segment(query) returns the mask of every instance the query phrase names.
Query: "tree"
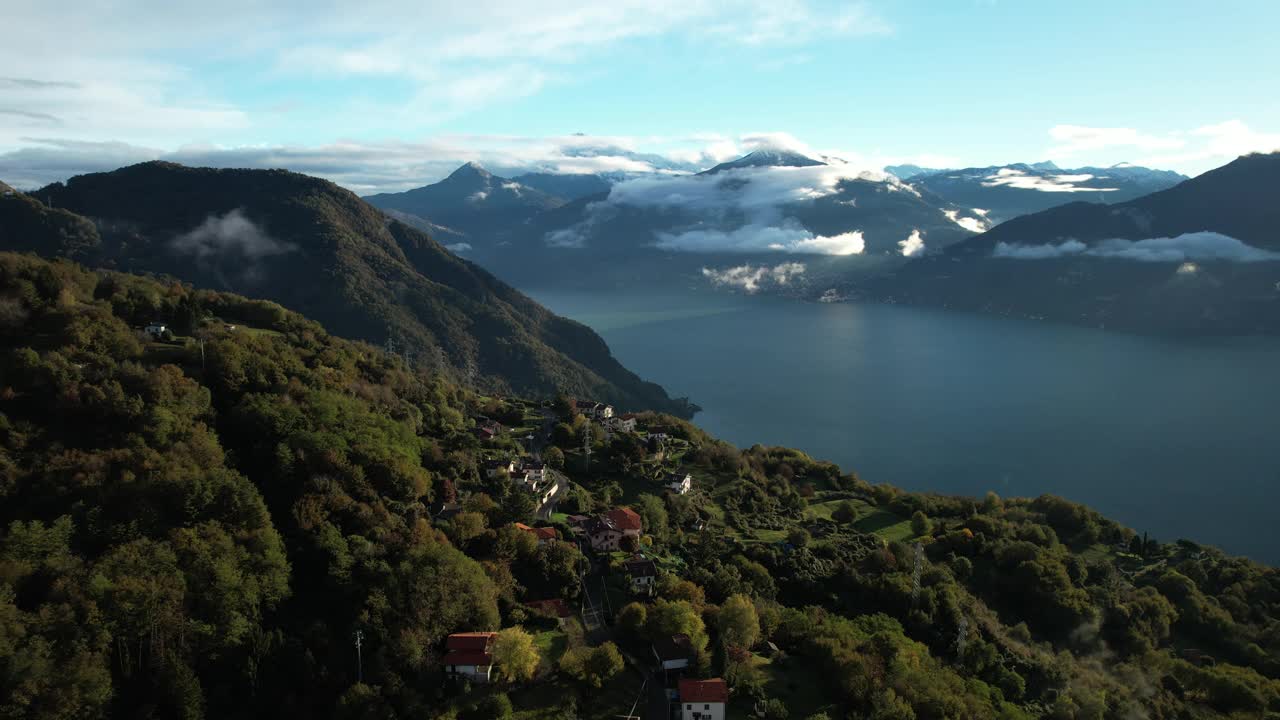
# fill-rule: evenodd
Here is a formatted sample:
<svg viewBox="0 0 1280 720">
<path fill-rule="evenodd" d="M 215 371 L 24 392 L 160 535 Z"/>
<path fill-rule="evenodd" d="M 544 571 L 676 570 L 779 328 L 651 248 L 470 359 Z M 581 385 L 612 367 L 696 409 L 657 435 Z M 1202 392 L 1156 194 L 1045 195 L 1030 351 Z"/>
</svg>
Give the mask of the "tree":
<svg viewBox="0 0 1280 720">
<path fill-rule="evenodd" d="M 451 540 L 458 545 L 462 545 L 483 534 L 486 528 L 486 519 L 484 515 L 474 512 L 460 512 L 450 521 L 448 530 Z"/>
<path fill-rule="evenodd" d="M 550 467 L 556 469 L 563 469 L 565 462 L 565 457 L 564 453 L 559 447 L 551 446 L 544 451 L 543 456 L 544 462 Z"/>
<path fill-rule="evenodd" d="M 688 636 L 695 651 L 700 653 L 705 650 L 708 640 L 705 626 L 701 617 L 691 604 L 685 601 L 670 601 L 660 598 L 649 608 L 646 623 L 646 633 L 650 640 L 664 637 L 668 638 L 678 634 L 684 634 Z"/>
<path fill-rule="evenodd" d="M 533 636 L 520 627 L 511 627 L 499 631 L 494 641 L 492 653 L 497 670 L 501 677 L 510 682 L 524 682 L 533 679 L 540 661 L 540 655 L 534 641 Z"/>
<path fill-rule="evenodd" d="M 645 531 L 658 542 L 666 542 L 669 534 L 669 525 L 668 516 L 665 505 L 662 499 L 650 494 L 641 494 L 632 506 L 641 517 Z"/>
<path fill-rule="evenodd" d="M 838 505 L 832 513 L 831 518 L 836 521 L 843 524 L 847 524 L 852 522 L 856 519 L 858 514 L 856 508 L 852 502 L 845 500 Z"/>
<path fill-rule="evenodd" d="M 625 633 L 634 638 L 638 638 L 644 630 L 647 619 L 647 611 L 646 606 L 638 602 L 630 602 L 619 611 L 617 620 L 619 628 Z"/>
<path fill-rule="evenodd" d="M 796 527 L 790 530 L 787 535 L 787 542 L 796 547 L 804 547 L 808 545 L 811 539 L 810 534 L 803 528 Z"/>
<path fill-rule="evenodd" d="M 923 536 L 929 534 L 932 528 L 932 524 L 926 514 L 922 510 L 917 510 L 911 516 L 911 522 L 912 532 L 917 536 Z"/>
<path fill-rule="evenodd" d="M 507 694 L 499 692 L 485 696 L 461 715 L 462 720 L 505 720 L 513 715 L 513 706 Z"/>
<path fill-rule="evenodd" d="M 749 649 L 755 645 L 759 637 L 760 630 L 758 617 L 754 604 L 750 598 L 745 595 L 734 595 L 726 600 L 720 608 L 718 623 L 722 642 L 726 645 Z"/>
<path fill-rule="evenodd" d="M 614 643 L 608 642 L 596 648 L 576 647 L 565 652 L 560 661 L 560 667 L 562 671 L 579 681 L 594 688 L 599 688 L 608 680 L 624 668 L 623 657 Z"/>
</svg>

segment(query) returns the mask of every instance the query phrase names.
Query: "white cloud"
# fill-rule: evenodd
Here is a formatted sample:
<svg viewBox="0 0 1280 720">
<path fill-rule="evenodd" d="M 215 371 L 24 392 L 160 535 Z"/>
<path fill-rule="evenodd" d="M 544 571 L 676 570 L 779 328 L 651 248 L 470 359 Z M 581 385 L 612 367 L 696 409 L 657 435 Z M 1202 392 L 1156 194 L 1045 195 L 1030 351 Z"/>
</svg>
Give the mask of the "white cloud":
<svg viewBox="0 0 1280 720">
<path fill-rule="evenodd" d="M 456 254 L 472 250 L 472 246 L 468 243 L 463 242 L 459 243 L 448 244 L 444 246 L 447 249 Z"/>
<path fill-rule="evenodd" d="M 987 228 L 987 224 L 979 217 L 960 217 L 958 210 L 951 209 L 943 211 L 948 219 L 959 226 L 971 232 L 978 233 L 984 232 Z M 985 217 L 986 211 L 972 210 L 972 212 Z"/>
<path fill-rule="evenodd" d="M 994 252 L 995 257 L 1034 260 L 1076 255 L 1150 262 L 1175 262 L 1184 264 L 1200 261 L 1244 262 L 1280 261 L 1280 254 L 1252 246 L 1232 237 L 1213 232 L 1194 232 L 1172 237 L 1163 237 L 1138 240 L 1106 239 L 1090 247 L 1073 238 L 1060 244 L 1028 245 L 998 243 Z"/>
<path fill-rule="evenodd" d="M 906 257 L 912 257 L 921 254 L 925 251 L 925 243 L 918 229 L 914 229 L 906 239 L 897 243 L 901 249 L 901 254 Z"/>
<path fill-rule="evenodd" d="M 860 171 L 846 164 L 797 168 L 789 167 L 749 168 L 735 169 L 714 175 L 648 176 L 623 181 L 613 186 L 607 200 L 589 205 L 584 221 L 573 227 L 551 233 L 544 239 L 549 245 L 580 246 L 588 242 L 596 225 L 624 206 L 654 208 L 681 212 L 697 219 L 698 225 L 655 233 L 655 245 L 666 249 L 691 252 L 777 252 L 840 255 L 861 254 L 866 246 L 860 230 L 828 236 L 812 233 L 787 213 L 792 204 L 806 203 L 837 192 L 840 183 L 850 178 L 887 182 L 893 187 L 911 190 L 894 177 L 878 171 Z"/>
<path fill-rule="evenodd" d="M 664 249 L 688 252 L 748 252 L 752 253 L 779 252 L 804 254 L 843 255 L 861 254 L 865 248 L 865 243 L 861 232 L 852 232 L 831 236 L 816 235 L 791 220 L 778 225 L 750 224 L 730 230 L 701 229 L 675 233 L 658 233 L 656 246 Z"/>
<path fill-rule="evenodd" d="M 838 10 L 810 7 L 810 0 L 724 0 L 616 0 L 607 4 L 577 0 L 477 0 L 461 3 L 438 0 L 371 0 L 365 3 L 230 0 L 214 5 L 187 0 L 125 0 L 107 3 L 77 3 L 62 12 L 38 2 L 6 5 L 0 65 L 11 82 L 0 79 L 0 149 L 22 148 L 21 138 L 59 128 L 62 139 L 87 141 L 112 140 L 171 149 L 184 142 L 279 135 L 302 118 L 322 118 L 334 127 L 389 127 L 417 133 L 457 116 L 607 71 L 607 62 L 591 62 L 636 39 L 668 35 L 696 42 L 716 41 L 748 46 L 785 46 L 821 37 L 844 37 L 888 31 L 887 25 L 867 6 L 859 2 Z M 230 100 L 225 88 L 248 87 L 248 97 L 294 85 L 299 78 L 307 85 L 323 84 L 323 92 L 306 91 L 271 102 Z M 297 106 L 292 118 L 278 108 Z"/>
<path fill-rule="evenodd" d="M 803 263 L 789 262 L 770 267 L 765 265 L 757 266 L 746 264 L 719 270 L 703 267 L 700 273 L 715 285 L 733 287 L 751 294 L 771 285 L 784 286 L 791 284 L 792 280 L 804 274 L 807 268 Z"/>
<path fill-rule="evenodd" d="M 1082 174 L 1032 175 L 1015 168 L 1001 168 L 996 173 L 986 177 L 981 184 L 987 187 L 1009 186 L 1013 188 L 1039 191 L 1068 193 L 1077 192 L 1109 192 L 1117 188 L 1080 186 L 1075 184 L 1093 179 L 1094 175 Z"/>
<path fill-rule="evenodd" d="M 252 262 L 266 257 L 288 253 L 297 249 L 295 245 L 274 239 L 262 228 L 250 220 L 239 208 L 222 215 L 210 216 L 194 229 L 175 238 L 169 245 L 175 252 L 193 255 L 199 259 L 206 259 L 234 253 Z"/>
<path fill-rule="evenodd" d="M 864 2 L 853 2 L 835 10 L 825 7 L 818 9 L 801 0 L 758 0 L 742 8 L 745 16 L 713 28 L 715 34 L 731 41 L 748 45 L 781 44 L 785 45 L 802 43 L 816 36 L 839 36 L 882 35 L 892 32 L 891 26 Z"/>
<path fill-rule="evenodd" d="M 1133 128 L 1059 125 L 1050 129 L 1049 134 L 1056 144 L 1047 151 L 1046 155 L 1057 162 L 1075 164 L 1111 165 L 1122 159 L 1141 166 L 1161 168 L 1171 167 L 1194 174 L 1229 162 L 1239 156 L 1254 152 L 1271 152 L 1280 150 L 1280 133 L 1256 131 L 1237 118 L 1185 130 L 1177 130 L 1159 133 L 1144 132 Z"/>
<path fill-rule="evenodd" d="M 1057 245 L 1050 244 L 1028 245 L 998 242 L 993 253 L 994 257 L 1003 258 L 1033 260 L 1046 259 L 1082 254 L 1087 248 L 1085 244 L 1077 240 L 1069 240 Z"/>
<path fill-rule="evenodd" d="M 1066 157 L 1087 151 L 1114 148 L 1132 148 L 1145 151 L 1164 150 L 1182 147 L 1185 142 L 1178 138 L 1143 133 L 1135 129 L 1118 127 L 1094 127 L 1062 124 L 1052 127 L 1049 132 L 1051 138 L 1059 144 L 1048 152 L 1051 158 Z"/>
</svg>

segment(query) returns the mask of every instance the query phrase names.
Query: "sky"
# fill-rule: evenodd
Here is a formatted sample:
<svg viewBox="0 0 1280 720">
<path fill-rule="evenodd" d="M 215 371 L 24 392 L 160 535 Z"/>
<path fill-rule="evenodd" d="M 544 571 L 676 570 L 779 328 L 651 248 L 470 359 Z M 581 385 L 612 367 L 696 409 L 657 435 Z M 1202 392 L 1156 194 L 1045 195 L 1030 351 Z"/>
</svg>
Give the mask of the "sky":
<svg viewBox="0 0 1280 720">
<path fill-rule="evenodd" d="M 22 188 L 150 159 L 233 167 L 283 167 L 331 179 L 360 193 L 405 189 L 437 180 L 467 159 L 504 170 L 593 171 L 700 168 L 764 145 L 832 155 L 872 168 L 902 162 L 959 168 L 1051 159 L 1066 168 L 1129 162 L 1197 174 L 1248 152 L 1280 149 L 1280 43 L 1273 42 L 1280 2 L 1260 1 L 988 0 L 876 0 L 836 3 L 817 0 L 582 0 L 371 0 L 367 2 L 127 0 L 49 4 L 0 0 L 0 179 Z"/>
</svg>

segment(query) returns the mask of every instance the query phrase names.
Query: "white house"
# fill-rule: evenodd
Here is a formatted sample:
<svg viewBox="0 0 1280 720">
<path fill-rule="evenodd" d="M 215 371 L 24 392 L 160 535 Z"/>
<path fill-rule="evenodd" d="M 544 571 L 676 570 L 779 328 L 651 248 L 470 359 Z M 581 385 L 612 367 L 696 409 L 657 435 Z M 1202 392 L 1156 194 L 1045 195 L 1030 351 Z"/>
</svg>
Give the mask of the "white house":
<svg viewBox="0 0 1280 720">
<path fill-rule="evenodd" d="M 728 698 L 728 690 L 726 682 L 721 678 L 703 680 L 681 679 L 678 684 L 678 700 L 680 704 L 680 716 L 682 720 L 725 720 L 725 708 Z"/>
<path fill-rule="evenodd" d="M 615 431 L 624 432 L 635 432 L 637 425 L 637 421 L 634 414 L 625 414 L 621 416 L 614 416 L 607 421 L 606 425 Z"/>
<path fill-rule="evenodd" d="M 614 416 L 614 408 L 610 405 L 588 400 L 576 400 L 575 405 L 578 412 L 586 417 L 602 421 L 610 419 Z"/>
<path fill-rule="evenodd" d="M 690 493 L 692 485 L 692 479 L 690 473 L 680 473 L 668 473 L 666 477 L 667 488 L 676 494 L 681 495 Z"/>
<path fill-rule="evenodd" d="M 653 643 L 652 650 L 660 668 L 664 671 L 684 670 L 688 668 L 693 654 L 690 638 L 685 634 L 676 634 L 669 638 L 663 637 L 659 638 Z"/>
<path fill-rule="evenodd" d="M 522 468 L 527 480 L 536 483 L 540 483 L 546 478 L 546 468 L 545 463 L 535 460 L 528 460 L 523 463 Z"/>
<path fill-rule="evenodd" d="M 510 477 L 515 475 L 516 465 L 514 461 L 510 459 L 497 459 L 495 460 L 486 460 L 484 464 L 486 477 L 491 478 L 497 477 L 504 472 Z"/>
<path fill-rule="evenodd" d="M 158 338 L 164 335 L 168 328 L 166 324 L 159 322 L 151 322 L 144 328 L 144 332 L 154 338 Z"/>
<path fill-rule="evenodd" d="M 655 563 L 651 560 L 638 555 L 626 561 L 625 566 L 630 582 L 631 591 L 636 594 L 652 595 L 655 590 L 657 575 Z"/>
<path fill-rule="evenodd" d="M 443 661 L 446 671 L 449 675 L 464 678 L 474 682 L 485 683 L 489 682 L 493 666 L 492 648 L 496 633 L 492 632 L 474 632 L 470 633 L 456 633 L 449 636 L 446 643 L 447 651 Z"/>
</svg>

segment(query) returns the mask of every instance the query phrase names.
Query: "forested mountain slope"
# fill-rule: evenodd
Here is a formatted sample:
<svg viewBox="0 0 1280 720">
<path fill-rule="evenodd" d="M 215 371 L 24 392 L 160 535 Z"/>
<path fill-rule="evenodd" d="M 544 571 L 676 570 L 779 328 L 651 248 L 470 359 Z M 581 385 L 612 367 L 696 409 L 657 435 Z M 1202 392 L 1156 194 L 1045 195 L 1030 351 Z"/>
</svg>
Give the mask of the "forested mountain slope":
<svg viewBox="0 0 1280 720">
<path fill-rule="evenodd" d="M 657 597 L 628 604 L 618 554 L 597 557 L 584 592 L 579 551 L 567 542 L 540 543 L 512 522 L 541 523 L 568 538 L 564 515 L 538 522 L 519 484 L 481 471 L 481 460 L 516 452 L 510 437 L 480 443 L 471 432 L 475 416 L 539 418 L 536 407 L 484 398 L 368 345 L 341 340 L 273 303 L 9 253 L 0 256 L 0 716 L 29 718 L 164 717 L 603 717 L 623 713 L 644 689 L 623 658 L 648 658 L 649 643 L 680 631 L 690 637 L 693 675 L 726 677 L 733 712 L 771 717 L 970 718 L 1259 718 L 1280 710 L 1280 577 L 1275 571 L 1186 541 L 1159 544 L 1060 498 L 978 500 L 902 493 L 788 449 L 756 447 L 742 452 L 671 416 L 640 415 L 642 428 L 662 428 L 670 439 L 657 457 L 638 433 L 593 431 L 589 466 L 580 455 L 589 422 L 563 397 L 547 461 L 568 475 L 560 512 L 589 514 L 627 503 L 643 518 L 644 535 L 634 545 L 658 565 Z M 440 665 L 448 633 L 504 629 L 497 686 L 467 689 L 445 679 Z M 136 326 L 163 317 L 187 317 L 195 330 L 185 338 L 149 340 Z M 612 598 L 606 626 L 585 635 L 576 617 L 584 599 L 605 608 L 597 586 Z M 524 602 L 563 599 L 575 616 L 562 625 Z M 666 471 L 692 473 L 694 493 L 663 494 Z M 432 519 L 429 509 L 457 497 L 462 506 Z M 361 631 L 360 663 L 352 641 Z"/>
<path fill-rule="evenodd" d="M 218 170 L 155 162 L 84 176 L 41 189 L 31 197 L 19 195 L 0 197 L 0 214 L 10 205 L 70 228 L 41 233 L 30 230 L 32 220 L 12 224 L 0 217 L 0 248 L 37 251 L 48 256 L 66 256 L 91 265 L 171 275 L 201 286 L 246 293 L 272 300 L 315 318 L 336 334 L 381 344 L 388 341 L 418 365 L 450 368 L 474 384 L 494 390 L 548 396 L 559 390 L 597 397 L 630 409 L 656 409 L 690 415 L 689 405 L 669 399 L 660 386 L 643 381 L 614 360 L 604 342 L 588 327 L 555 315 L 475 265 L 446 250 L 425 233 L 389 219 L 351 193 L 327 181 L 284 171 Z"/>
</svg>

